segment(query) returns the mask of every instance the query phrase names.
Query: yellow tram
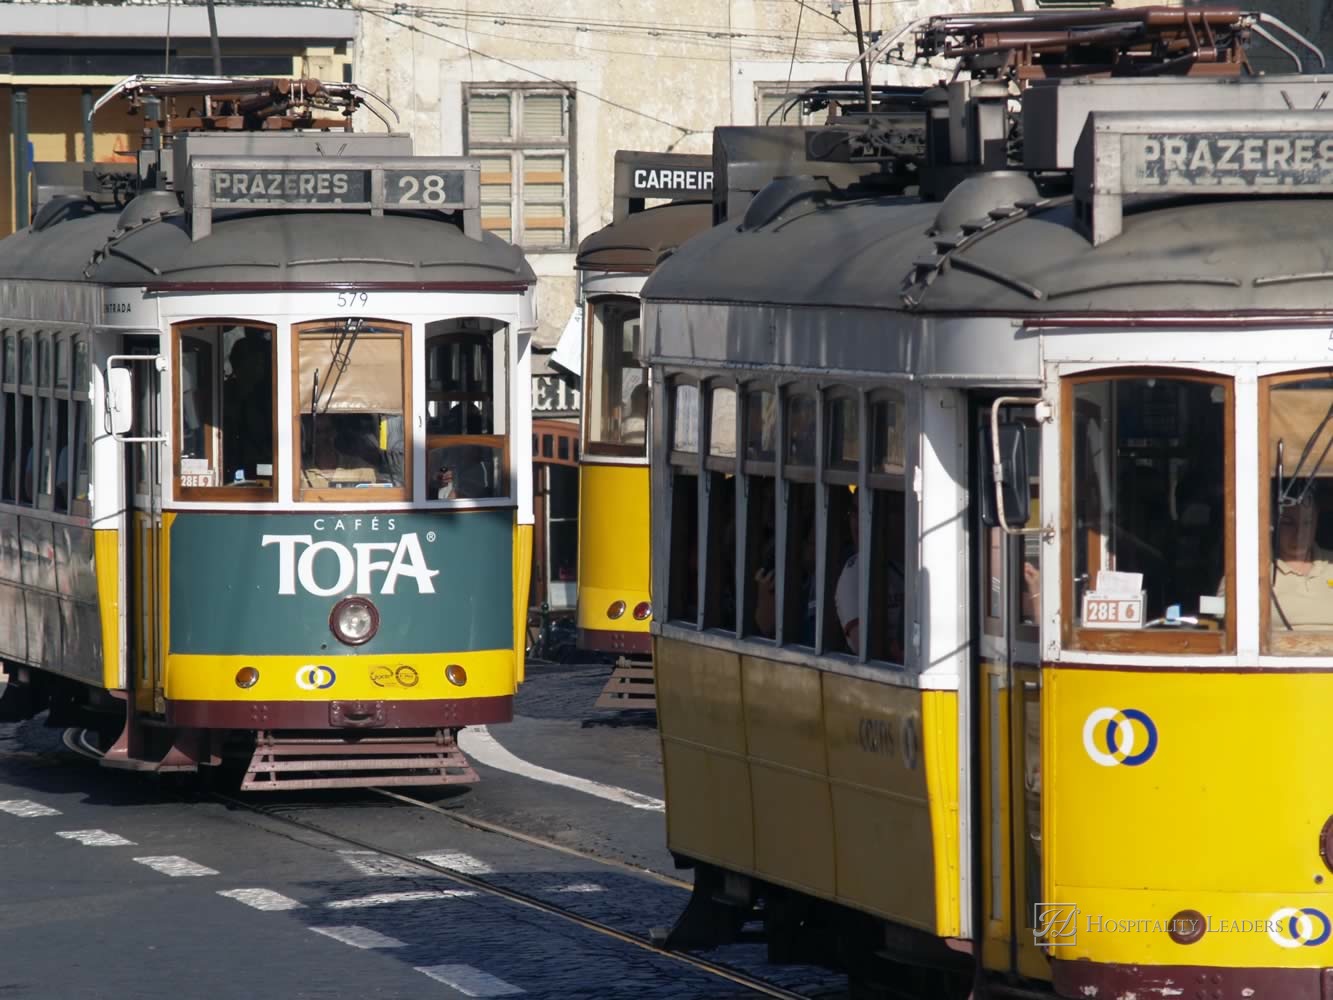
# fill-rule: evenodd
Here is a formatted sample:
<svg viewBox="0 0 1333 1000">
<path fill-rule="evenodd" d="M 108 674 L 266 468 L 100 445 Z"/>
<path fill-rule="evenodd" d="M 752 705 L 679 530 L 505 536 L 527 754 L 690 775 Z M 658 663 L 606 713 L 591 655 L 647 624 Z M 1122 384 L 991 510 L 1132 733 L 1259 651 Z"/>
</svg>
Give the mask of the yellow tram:
<svg viewBox="0 0 1333 1000">
<path fill-rule="evenodd" d="M 580 649 L 642 657 L 651 654 L 649 579 L 648 373 L 639 360 L 641 345 L 639 292 L 655 265 L 688 238 L 712 225 L 712 165 L 708 156 L 618 151 L 615 158 L 613 222 L 581 242 L 577 258 L 586 313 L 582 402 L 582 448 L 580 460 L 577 624 Z"/>
<path fill-rule="evenodd" d="M 695 895 L 667 942 L 684 947 L 733 938 L 748 920 L 762 919 L 773 959 L 816 959 L 846 966 L 866 996 L 1327 999 L 1333 978 L 1333 805 L 1322 792 L 1323 700 L 1333 677 L 1333 378 L 1328 347 L 1333 125 L 1321 105 L 1325 78 L 1250 72 L 1265 39 L 1283 39 L 1265 55 L 1323 57 L 1273 18 L 1231 10 L 1144 9 L 927 19 L 914 31 L 918 58 L 959 57 L 958 77 L 916 98 L 924 155 L 887 147 L 876 121 L 808 128 L 805 148 L 868 167 L 861 181 L 836 185 L 819 166 L 768 185 L 731 224 L 706 232 L 658 268 L 644 289 L 645 352 L 653 380 L 654 654 L 671 851 L 697 873 Z M 914 190 L 885 182 L 910 162 Z"/>
</svg>

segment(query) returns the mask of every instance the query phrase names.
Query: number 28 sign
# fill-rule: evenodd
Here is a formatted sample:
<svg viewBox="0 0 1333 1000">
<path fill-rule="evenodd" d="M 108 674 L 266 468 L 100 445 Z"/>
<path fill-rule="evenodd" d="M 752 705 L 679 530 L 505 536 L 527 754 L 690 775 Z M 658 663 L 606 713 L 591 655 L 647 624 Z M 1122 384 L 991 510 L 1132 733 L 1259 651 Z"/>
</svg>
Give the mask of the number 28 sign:
<svg viewBox="0 0 1333 1000">
<path fill-rule="evenodd" d="M 385 204 L 399 206 L 420 205 L 434 208 L 446 205 L 462 206 L 464 199 L 464 170 L 418 169 L 386 169 L 384 175 L 385 185 Z"/>
<path fill-rule="evenodd" d="M 1144 621 L 1143 613 L 1144 599 L 1142 595 L 1134 597 L 1102 595 L 1095 592 L 1086 592 L 1083 598 L 1082 623 L 1083 628 L 1120 629 L 1138 629 L 1143 627 Z"/>
</svg>

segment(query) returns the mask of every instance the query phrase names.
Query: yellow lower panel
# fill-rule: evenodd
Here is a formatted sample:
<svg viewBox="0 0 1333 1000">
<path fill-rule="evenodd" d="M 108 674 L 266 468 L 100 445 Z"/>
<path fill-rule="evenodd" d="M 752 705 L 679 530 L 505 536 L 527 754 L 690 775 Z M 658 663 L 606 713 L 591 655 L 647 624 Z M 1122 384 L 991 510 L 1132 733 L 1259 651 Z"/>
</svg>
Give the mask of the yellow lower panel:
<svg viewBox="0 0 1333 1000">
<path fill-rule="evenodd" d="M 531 579 L 533 534 L 533 525 L 518 524 L 515 528 L 513 559 L 515 642 L 515 682 L 520 683 L 525 679 L 525 663 L 529 591 Z"/>
<path fill-rule="evenodd" d="M 578 583 L 578 628 L 647 633 L 650 621 L 636 622 L 631 615 L 635 604 L 649 599 L 649 470 L 646 462 L 640 465 L 582 464 L 580 468 Z M 617 600 L 624 600 L 627 611 L 619 620 L 610 620 L 605 613 L 608 607 Z"/>
<path fill-rule="evenodd" d="M 664 742 L 681 741 L 738 755 L 745 753 L 746 744 L 740 674 L 740 659 L 737 654 L 673 640 L 658 639 L 655 644 L 654 673 L 659 730 Z"/>
<path fill-rule="evenodd" d="M 663 738 L 663 763 L 666 790 L 668 847 L 674 852 L 740 872 L 753 872 L 755 868 L 753 822 L 751 808 L 750 772 L 746 760 L 711 749 Z"/>
<path fill-rule="evenodd" d="M 234 656 L 170 655 L 167 659 L 166 698 L 173 700 L 234 701 L 421 700 L 494 697 L 514 694 L 514 653 L 510 649 L 467 652 L 376 657 L 366 656 Z M 259 681 L 247 690 L 236 686 L 235 676 L 242 667 L 255 667 L 260 673 Z M 460 687 L 447 682 L 444 669 L 450 664 L 460 664 L 467 672 L 467 683 Z M 311 667 L 325 667 L 330 672 L 322 672 Z"/>
<path fill-rule="evenodd" d="M 935 931 L 940 937 L 954 937 L 960 935 L 962 913 L 959 829 L 959 763 L 958 700 L 956 691 L 933 690 L 922 692 L 922 753 L 928 789 L 932 850 L 934 859 Z"/>
<path fill-rule="evenodd" d="M 123 689 L 126 685 L 122 656 L 119 621 L 120 611 L 120 532 L 116 530 L 95 530 L 94 534 L 94 558 L 100 616 L 103 672 L 103 685 L 109 689 Z"/>
<path fill-rule="evenodd" d="M 864 788 L 836 785 L 831 789 L 837 834 L 837 898 L 851 906 L 928 931 L 937 932 L 936 878 L 930 860 L 932 835 L 930 812 L 924 803 L 905 800 Z"/>
<path fill-rule="evenodd" d="M 755 868 L 760 877 L 826 898 L 835 896 L 835 860 L 832 807 L 827 777 L 768 766 L 752 758 L 750 766 L 751 791 L 754 804 Z"/>
</svg>

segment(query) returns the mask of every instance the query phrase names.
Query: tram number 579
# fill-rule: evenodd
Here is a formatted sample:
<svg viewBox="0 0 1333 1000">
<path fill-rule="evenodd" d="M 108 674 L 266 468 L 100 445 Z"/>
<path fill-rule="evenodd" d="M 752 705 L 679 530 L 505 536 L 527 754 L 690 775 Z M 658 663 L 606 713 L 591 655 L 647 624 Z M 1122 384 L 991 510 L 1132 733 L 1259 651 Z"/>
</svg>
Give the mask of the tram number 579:
<svg viewBox="0 0 1333 1000">
<path fill-rule="evenodd" d="M 365 292 L 346 291 L 337 293 L 337 306 L 340 308 L 345 308 L 357 306 L 364 306 L 368 304 L 369 294 Z"/>
</svg>

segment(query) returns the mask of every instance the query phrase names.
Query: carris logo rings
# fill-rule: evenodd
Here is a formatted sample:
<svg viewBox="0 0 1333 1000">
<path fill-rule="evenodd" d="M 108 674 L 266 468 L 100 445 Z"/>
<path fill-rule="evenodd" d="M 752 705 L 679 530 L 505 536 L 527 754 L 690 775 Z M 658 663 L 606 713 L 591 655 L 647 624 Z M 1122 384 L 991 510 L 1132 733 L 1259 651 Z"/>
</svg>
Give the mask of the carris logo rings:
<svg viewBox="0 0 1333 1000">
<path fill-rule="evenodd" d="M 1320 910 L 1311 907 L 1299 908 L 1286 907 L 1275 912 L 1269 922 L 1269 935 L 1273 942 L 1282 948 L 1291 949 L 1302 946 L 1317 947 L 1327 942 L 1333 934 L 1333 927 L 1328 916 Z"/>
<path fill-rule="evenodd" d="M 1103 766 L 1139 766 L 1153 757 L 1158 745 L 1157 727 L 1147 714 L 1137 709 L 1118 709 L 1103 707 L 1094 711 L 1088 716 L 1083 729 L 1083 741 L 1086 751 L 1093 761 Z"/>
<path fill-rule="evenodd" d="M 295 678 L 297 686 L 303 690 L 325 690 L 332 687 L 336 681 L 336 673 L 332 668 L 321 665 L 307 665 L 298 669 Z"/>
</svg>

